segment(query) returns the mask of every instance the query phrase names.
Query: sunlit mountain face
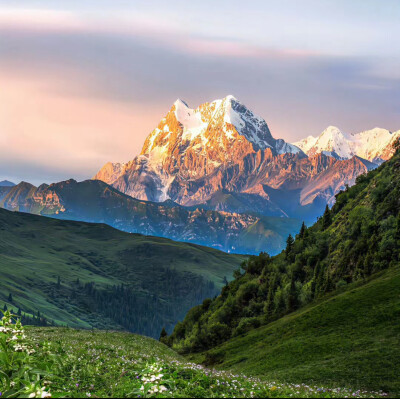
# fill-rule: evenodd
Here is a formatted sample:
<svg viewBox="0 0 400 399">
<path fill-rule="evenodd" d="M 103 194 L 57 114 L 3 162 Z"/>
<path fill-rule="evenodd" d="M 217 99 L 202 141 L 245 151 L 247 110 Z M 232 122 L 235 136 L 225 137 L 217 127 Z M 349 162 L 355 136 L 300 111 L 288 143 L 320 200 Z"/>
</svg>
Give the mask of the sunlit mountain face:
<svg viewBox="0 0 400 399">
<path fill-rule="evenodd" d="M 108 163 L 93 177 L 112 185 L 122 192 L 138 199 L 159 202 L 170 200 L 185 206 L 205 204 L 219 210 L 241 211 L 247 202 L 247 210 L 264 214 L 285 217 L 300 217 L 311 221 L 317 216 L 326 203 L 333 204 L 335 195 L 348 184 L 353 184 L 357 176 L 368 171 L 393 153 L 392 143 L 400 134 L 378 129 L 352 136 L 347 140 L 337 128 L 330 127 L 317 138 L 309 138 L 295 144 L 290 144 L 281 139 L 274 138 L 266 122 L 234 97 L 230 95 L 222 99 L 203 104 L 194 110 L 181 100 L 177 100 L 167 114 L 146 139 L 140 155 L 127 163 Z"/>
</svg>

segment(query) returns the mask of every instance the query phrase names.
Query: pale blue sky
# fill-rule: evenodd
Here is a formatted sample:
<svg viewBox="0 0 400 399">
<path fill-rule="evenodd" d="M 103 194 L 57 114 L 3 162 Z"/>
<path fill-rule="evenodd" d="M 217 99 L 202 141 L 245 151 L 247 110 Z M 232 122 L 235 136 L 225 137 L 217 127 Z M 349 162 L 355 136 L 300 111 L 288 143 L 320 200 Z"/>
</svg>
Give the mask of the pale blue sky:
<svg viewBox="0 0 400 399">
<path fill-rule="evenodd" d="M 400 0 L 359 0 L 195 1 L 49 0 L 0 1 L 0 103 L 0 178 L 49 182 L 74 177 L 81 179 L 91 176 L 106 161 L 128 161 L 138 153 L 145 138 L 178 96 L 194 107 L 200 103 L 232 94 L 268 121 L 274 136 L 293 141 L 311 134 L 318 135 L 327 125 L 336 125 L 344 131 L 355 132 L 379 126 L 393 130 L 400 130 Z"/>
</svg>

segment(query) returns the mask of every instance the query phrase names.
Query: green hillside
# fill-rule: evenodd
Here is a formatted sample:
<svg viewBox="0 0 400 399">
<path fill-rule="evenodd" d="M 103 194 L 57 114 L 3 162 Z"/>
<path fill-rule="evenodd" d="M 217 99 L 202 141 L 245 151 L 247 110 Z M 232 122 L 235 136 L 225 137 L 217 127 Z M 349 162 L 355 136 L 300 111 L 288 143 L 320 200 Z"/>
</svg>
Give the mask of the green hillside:
<svg viewBox="0 0 400 399">
<path fill-rule="evenodd" d="M 400 298 L 399 294 L 400 280 L 400 270 L 393 269 L 361 286 L 353 285 L 343 292 L 295 312 L 267 325 L 235 338 L 203 354 L 194 356 L 195 360 L 226 370 L 261 376 L 270 380 L 332 386 L 343 386 L 389 392 L 400 395 L 400 322 Z"/>
<path fill-rule="evenodd" d="M 208 353 L 206 360 L 227 366 L 273 376 L 299 377 L 303 382 L 318 378 L 322 381 L 348 381 L 355 384 L 359 382 L 369 387 L 386 386 L 400 393 L 394 374 L 400 372 L 400 360 L 395 354 L 399 349 L 399 335 L 398 323 L 400 312 L 398 295 L 400 262 L 400 151 L 393 158 L 376 170 L 358 178 L 355 186 L 339 194 L 332 210 L 328 208 L 316 224 L 310 228 L 302 227 L 295 239 L 288 237 L 286 250 L 274 258 L 265 253 L 251 257 L 235 273 L 235 280 L 222 289 L 221 295 L 190 310 L 182 323 L 178 323 L 172 335 L 164 339 L 167 344 L 184 353 L 204 352 L 226 342 L 220 349 Z M 349 346 L 358 342 L 360 346 L 350 352 Z M 238 339 L 249 331 L 253 331 L 246 338 Z M 353 294 L 354 285 L 360 286 Z M 340 292 L 343 296 L 332 298 Z M 254 330 L 264 325 L 261 330 Z"/>
<path fill-rule="evenodd" d="M 184 317 L 187 310 L 209 296 L 214 296 L 224 283 L 224 276 L 228 278 L 244 258 L 197 245 L 172 241 L 167 239 L 124 233 L 105 225 L 96 225 L 87 223 L 63 221 L 0 209 L 0 305 L 32 316 L 39 311 L 41 319 L 45 318 L 59 324 L 87 328 L 122 328 L 134 332 L 157 337 L 162 327 L 171 330 L 178 320 Z"/>
<path fill-rule="evenodd" d="M 383 393 L 361 392 L 341 388 L 329 389 L 322 387 L 279 383 L 235 373 L 223 372 L 204 368 L 189 362 L 162 344 L 150 338 L 121 332 L 87 331 L 59 328 L 30 328 L 25 330 L 26 336 L 20 334 L 17 342 L 10 339 L 17 328 L 21 331 L 19 325 L 4 334 L 0 334 L 0 344 L 4 354 L 14 354 L 12 363 L 8 361 L 7 356 L 0 356 L 0 391 L 3 397 L 54 397 L 81 398 L 85 397 L 102 398 L 132 398 L 136 397 L 157 398 L 210 398 L 233 397 L 249 398 L 260 397 L 264 398 L 307 397 L 319 398 L 330 397 L 384 397 Z M 14 351 L 19 344 L 27 347 L 28 353 Z M 34 341 L 35 352 L 31 352 L 30 348 Z M 4 378 L 10 374 L 12 378 Z"/>
</svg>

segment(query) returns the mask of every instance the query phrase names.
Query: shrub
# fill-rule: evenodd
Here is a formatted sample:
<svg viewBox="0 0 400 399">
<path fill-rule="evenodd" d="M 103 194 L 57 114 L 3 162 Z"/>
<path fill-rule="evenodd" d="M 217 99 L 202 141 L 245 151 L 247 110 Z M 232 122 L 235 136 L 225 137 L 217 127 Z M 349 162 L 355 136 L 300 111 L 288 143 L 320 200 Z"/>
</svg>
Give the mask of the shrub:
<svg viewBox="0 0 400 399">
<path fill-rule="evenodd" d="M 245 318 L 241 319 L 238 326 L 234 331 L 233 335 L 236 336 L 244 334 L 252 329 L 260 327 L 261 323 L 259 319 L 254 317 L 255 318 Z"/>
<path fill-rule="evenodd" d="M 19 320 L 15 320 L 10 312 L 6 311 L 0 323 L 0 391 L 3 397 L 28 397 L 33 398 L 38 397 L 45 398 L 51 396 L 46 387 L 44 379 L 49 373 L 40 367 L 48 359 L 39 358 L 32 346 L 27 340 L 22 324 Z"/>
</svg>

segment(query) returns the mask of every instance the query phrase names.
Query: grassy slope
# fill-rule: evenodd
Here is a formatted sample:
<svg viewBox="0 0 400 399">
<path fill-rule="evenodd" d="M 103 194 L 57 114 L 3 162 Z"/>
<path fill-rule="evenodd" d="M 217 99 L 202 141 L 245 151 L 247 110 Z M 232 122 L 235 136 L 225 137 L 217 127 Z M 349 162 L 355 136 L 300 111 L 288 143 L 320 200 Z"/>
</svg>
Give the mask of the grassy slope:
<svg viewBox="0 0 400 399">
<path fill-rule="evenodd" d="M 48 286 L 56 283 L 59 275 L 63 284 L 69 284 L 79 278 L 82 283 L 95 282 L 97 287 L 122 284 L 130 284 L 139 294 L 148 293 L 163 296 L 163 292 L 156 292 L 157 288 L 164 285 L 158 274 L 160 269 L 172 269 L 181 274 L 183 280 L 191 276 L 188 272 L 203 276 L 207 280 L 213 281 L 219 289 L 222 285 L 224 276 L 230 277 L 234 268 L 244 259 L 240 256 L 231 255 L 212 249 L 191 244 L 175 242 L 167 239 L 124 233 L 104 225 L 97 225 L 86 223 L 62 221 L 31 215 L 11 212 L 0 209 L 0 305 L 7 304 L 11 308 L 33 309 L 40 310 L 45 316 L 56 321 L 79 327 L 91 327 L 89 317 L 82 318 L 78 309 L 61 309 L 55 302 L 49 299 Z M 14 301 L 13 305 L 7 302 L 9 292 L 13 293 Z M 182 308 L 186 311 L 188 305 L 182 302 Z"/>
<path fill-rule="evenodd" d="M 205 369 L 190 363 L 163 344 L 148 338 L 136 335 L 116 332 L 110 333 L 102 331 L 81 331 L 59 328 L 29 328 L 28 337 L 35 341 L 37 352 L 35 356 L 41 365 L 45 364 L 51 371 L 51 375 L 45 378 L 51 383 L 47 385 L 53 397 L 179 397 L 217 398 L 222 397 L 261 397 L 265 398 L 288 397 L 332 397 L 353 396 L 351 391 L 326 392 L 320 388 L 300 385 L 292 386 L 287 384 L 269 383 L 263 380 L 225 372 L 221 372 Z M 49 349 L 61 360 L 52 364 L 46 353 Z M 354 393 L 354 397 L 379 397 L 379 395 L 370 393 Z M 0 378 L 0 391 L 4 391 Z M 51 346 L 42 344 L 51 342 Z M 163 394 L 158 392 L 165 388 Z"/>
<path fill-rule="evenodd" d="M 254 330 L 244 336 L 235 338 L 205 354 L 193 356 L 198 361 L 218 362 L 218 368 L 262 376 L 280 381 L 324 384 L 372 389 L 381 389 L 400 395 L 400 310 L 400 269 L 391 269 L 364 285 L 358 286 L 354 284 L 344 292 L 302 309 L 266 326 Z"/>
</svg>

